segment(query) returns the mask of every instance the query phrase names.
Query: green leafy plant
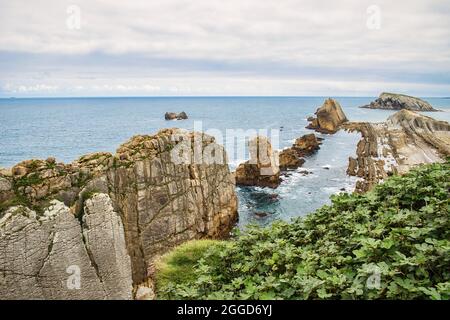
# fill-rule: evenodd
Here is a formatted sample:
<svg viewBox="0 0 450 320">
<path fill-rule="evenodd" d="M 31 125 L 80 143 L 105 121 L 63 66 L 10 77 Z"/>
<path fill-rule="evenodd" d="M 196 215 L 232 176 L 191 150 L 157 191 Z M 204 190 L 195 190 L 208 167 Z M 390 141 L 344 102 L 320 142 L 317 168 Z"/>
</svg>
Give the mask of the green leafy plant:
<svg viewBox="0 0 450 320">
<path fill-rule="evenodd" d="M 156 273 L 158 298 L 181 299 L 450 299 L 450 257 L 449 216 L 450 162 L 422 166 L 403 176 L 393 176 L 366 194 L 342 194 L 332 197 L 332 203 L 301 219 L 296 219 L 292 223 L 278 222 L 266 228 L 253 227 L 233 240 L 221 242 L 199 251 L 182 267 L 172 263 L 170 269 L 163 267 Z M 182 260 L 189 251 L 181 246 L 169 254 Z M 183 277 L 176 276 L 180 271 L 189 276 Z"/>
</svg>

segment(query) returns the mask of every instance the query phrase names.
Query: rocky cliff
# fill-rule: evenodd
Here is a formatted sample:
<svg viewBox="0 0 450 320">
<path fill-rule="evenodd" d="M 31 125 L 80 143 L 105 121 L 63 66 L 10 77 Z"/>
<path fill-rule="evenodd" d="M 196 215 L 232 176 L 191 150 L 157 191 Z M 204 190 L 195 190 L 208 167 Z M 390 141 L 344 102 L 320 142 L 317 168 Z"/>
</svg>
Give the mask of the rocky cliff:
<svg viewBox="0 0 450 320">
<path fill-rule="evenodd" d="M 439 111 L 432 107 L 429 103 L 421 99 L 401 94 L 387 93 L 382 93 L 376 100 L 372 102 L 368 105 L 362 106 L 362 108 L 376 109 L 399 110 L 404 109 L 412 111 Z"/>
<path fill-rule="evenodd" d="M 339 103 L 335 100 L 331 98 L 327 98 L 321 107 L 319 107 L 315 113 L 316 117 L 311 117 L 307 120 L 311 122 L 306 128 L 315 130 L 322 133 L 335 133 L 339 128 L 341 124 L 348 121 Z"/>
<path fill-rule="evenodd" d="M 129 287 L 132 282 L 135 291 L 139 284 L 147 282 L 149 264 L 155 256 L 187 240 L 202 238 L 216 238 L 227 237 L 237 218 L 237 200 L 231 175 L 229 171 L 224 148 L 214 142 L 214 138 L 198 133 L 190 133 L 177 129 L 164 129 L 155 135 L 137 136 L 120 146 L 115 154 L 97 153 L 84 156 L 70 164 L 57 163 L 54 159 L 23 161 L 10 169 L 0 171 L 0 216 L 1 220 L 0 247 L 0 291 L 5 298 L 34 298 L 40 292 L 44 292 L 46 298 L 127 298 L 131 295 Z M 83 275 L 90 275 L 81 282 L 87 285 L 75 293 L 61 286 L 61 276 L 69 276 L 66 272 L 68 263 L 81 266 Z M 116 282 L 109 283 L 105 275 L 116 275 L 120 268 L 123 272 Z M 123 254 L 120 235 L 122 230 L 127 255 Z M 117 267 L 116 271 L 107 269 L 125 265 L 130 258 L 129 275 L 126 267 Z M 47 277 L 56 277 L 49 282 L 40 282 L 43 274 Z M 33 286 L 33 292 L 24 292 L 29 285 Z M 22 291 L 13 289 L 13 281 L 16 287 L 23 287 Z M 50 222 L 45 222 L 47 216 L 51 216 Z M 101 247 L 107 243 L 110 247 Z"/>
<path fill-rule="evenodd" d="M 450 155 L 450 125 L 444 121 L 439 121 L 412 111 L 402 110 L 389 117 L 384 123 L 346 123 L 343 128 L 350 131 L 359 131 L 362 137 L 357 146 L 357 159 L 350 158 L 347 174 L 363 178 L 357 182 L 356 191 L 363 192 L 368 190 L 388 176 L 397 173 L 405 173 L 412 167 L 419 164 L 437 162 L 442 162 L 444 158 Z"/>
<path fill-rule="evenodd" d="M 120 216 L 114 211 L 110 197 L 105 194 L 97 194 L 86 200 L 84 206 L 84 214 L 79 221 L 61 201 L 52 200 L 49 207 L 41 214 L 23 206 L 11 207 L 0 220 L 0 296 L 5 299 L 131 299 L 133 290 L 131 264 L 125 242 L 124 230 Z"/>
</svg>

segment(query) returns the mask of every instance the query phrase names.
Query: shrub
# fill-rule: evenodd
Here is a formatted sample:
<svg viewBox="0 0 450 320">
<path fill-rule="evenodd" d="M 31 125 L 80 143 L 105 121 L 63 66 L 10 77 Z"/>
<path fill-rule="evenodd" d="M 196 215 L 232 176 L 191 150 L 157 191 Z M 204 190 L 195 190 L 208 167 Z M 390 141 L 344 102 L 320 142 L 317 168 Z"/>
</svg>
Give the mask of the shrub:
<svg viewBox="0 0 450 320">
<path fill-rule="evenodd" d="M 158 284 L 158 293 L 162 298 L 189 299 L 450 299 L 450 268 L 449 214 L 450 162 L 442 164 L 435 164 L 422 166 L 405 175 L 392 177 L 365 194 L 342 194 L 332 197 L 332 203 L 303 218 L 297 219 L 291 223 L 279 222 L 265 228 L 254 227 L 234 240 L 218 244 L 196 252 L 185 266 L 184 277 L 166 272 L 160 275 L 165 279 Z M 175 249 L 174 256 L 180 249 Z"/>
</svg>

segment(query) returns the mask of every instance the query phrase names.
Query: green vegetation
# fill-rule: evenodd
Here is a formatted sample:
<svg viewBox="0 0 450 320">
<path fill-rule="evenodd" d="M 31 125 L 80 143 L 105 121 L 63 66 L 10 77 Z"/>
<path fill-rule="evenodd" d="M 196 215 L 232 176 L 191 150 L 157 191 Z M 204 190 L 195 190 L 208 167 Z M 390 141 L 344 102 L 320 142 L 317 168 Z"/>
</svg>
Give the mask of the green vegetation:
<svg viewBox="0 0 450 320">
<path fill-rule="evenodd" d="M 157 286 L 167 288 L 171 286 L 171 283 L 186 283 L 196 281 L 196 274 L 193 272 L 199 259 L 203 256 L 208 249 L 217 245 L 220 244 L 220 241 L 210 240 L 192 240 L 179 246 L 174 250 L 161 257 L 156 265 L 157 275 Z M 169 291 L 167 296 L 167 298 L 171 298 Z"/>
<path fill-rule="evenodd" d="M 0 217 L 4 216 L 3 215 L 7 210 L 8 209 L 13 206 L 20 206 L 30 207 L 31 205 L 29 201 L 25 196 L 20 194 L 21 193 L 16 192 L 14 196 L 12 198 L 2 202 L 0 202 Z"/>
<path fill-rule="evenodd" d="M 343 194 L 332 197 L 332 204 L 321 208 L 303 219 L 298 219 L 290 223 L 278 222 L 267 228 L 253 228 L 231 241 L 214 243 L 206 250 L 200 249 L 190 252 L 191 245 L 181 246 L 170 253 L 157 274 L 157 294 L 160 299 L 364 299 L 450 299 L 450 261 L 449 214 L 450 162 L 423 166 L 403 176 L 394 176 L 365 195 L 353 194 Z"/>
<path fill-rule="evenodd" d="M 21 177 L 16 180 L 15 179 L 14 186 L 16 188 L 30 186 L 40 184 L 44 181 L 43 180 L 37 172 L 35 172 L 25 176 Z"/>
</svg>

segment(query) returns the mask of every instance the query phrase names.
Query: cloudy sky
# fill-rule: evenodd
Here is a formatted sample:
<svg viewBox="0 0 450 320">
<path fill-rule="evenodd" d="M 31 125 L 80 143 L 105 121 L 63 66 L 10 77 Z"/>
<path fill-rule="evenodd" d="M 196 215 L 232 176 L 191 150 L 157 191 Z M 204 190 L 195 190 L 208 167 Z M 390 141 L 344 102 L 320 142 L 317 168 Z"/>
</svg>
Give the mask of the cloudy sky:
<svg viewBox="0 0 450 320">
<path fill-rule="evenodd" d="M 311 0 L 91 0 L 0 0 L 0 97 L 43 96 L 116 96 L 257 95 L 327 95 L 374 96 L 383 91 L 401 92 L 422 96 L 450 96 L 450 0 L 410 0 L 406 1 L 348 0 L 333 1 Z"/>
</svg>

